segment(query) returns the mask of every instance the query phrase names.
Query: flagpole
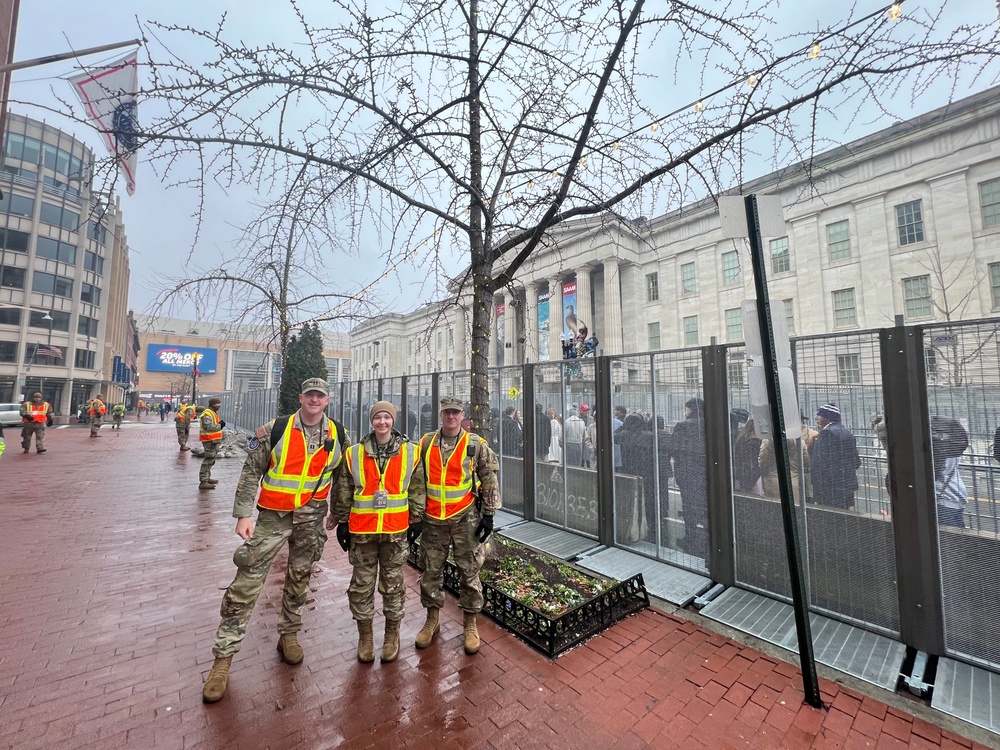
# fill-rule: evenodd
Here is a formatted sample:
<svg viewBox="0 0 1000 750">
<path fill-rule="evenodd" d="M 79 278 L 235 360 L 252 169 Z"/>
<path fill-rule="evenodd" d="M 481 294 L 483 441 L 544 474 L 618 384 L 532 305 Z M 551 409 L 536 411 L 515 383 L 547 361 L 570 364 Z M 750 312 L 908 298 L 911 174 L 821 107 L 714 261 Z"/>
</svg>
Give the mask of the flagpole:
<svg viewBox="0 0 1000 750">
<path fill-rule="evenodd" d="M 144 40 L 138 39 L 126 41 L 79 50 L 36 58 L 14 63 L 0 65 L 0 74 L 75 58 L 85 55 L 95 54 L 135 45 L 142 46 Z"/>
</svg>

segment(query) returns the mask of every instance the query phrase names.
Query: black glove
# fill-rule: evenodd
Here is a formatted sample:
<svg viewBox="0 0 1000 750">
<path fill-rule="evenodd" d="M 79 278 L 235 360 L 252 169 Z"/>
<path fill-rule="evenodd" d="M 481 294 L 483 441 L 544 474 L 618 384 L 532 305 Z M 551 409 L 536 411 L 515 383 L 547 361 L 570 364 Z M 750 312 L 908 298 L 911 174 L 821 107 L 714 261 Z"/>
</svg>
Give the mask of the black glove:
<svg viewBox="0 0 1000 750">
<path fill-rule="evenodd" d="M 339 544 L 345 552 L 349 550 L 351 535 L 349 528 L 349 524 L 346 522 L 342 522 L 337 525 L 336 530 L 336 536 Z"/>
<path fill-rule="evenodd" d="M 407 531 L 407 540 L 409 544 L 413 544 L 420 536 L 422 532 L 422 521 L 416 521 L 418 522 L 411 523 Z"/>
<path fill-rule="evenodd" d="M 493 515 L 483 515 L 476 529 L 475 535 L 479 543 L 484 543 L 493 531 L 494 525 L 494 519 Z"/>
<path fill-rule="evenodd" d="M 220 428 L 224 428 L 226 427 L 226 423 L 223 419 L 223 421 L 220 421 Z"/>
</svg>

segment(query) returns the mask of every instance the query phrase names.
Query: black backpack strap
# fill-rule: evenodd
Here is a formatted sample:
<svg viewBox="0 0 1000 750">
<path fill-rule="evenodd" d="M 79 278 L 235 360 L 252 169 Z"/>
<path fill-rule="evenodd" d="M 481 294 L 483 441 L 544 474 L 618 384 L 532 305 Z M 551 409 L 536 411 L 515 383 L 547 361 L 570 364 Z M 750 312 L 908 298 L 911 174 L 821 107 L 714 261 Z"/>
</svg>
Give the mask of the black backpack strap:
<svg viewBox="0 0 1000 750">
<path fill-rule="evenodd" d="M 273 451 L 275 445 L 280 441 L 286 428 L 291 416 L 283 416 L 276 419 L 273 424 L 270 435 L 270 446 Z"/>
</svg>

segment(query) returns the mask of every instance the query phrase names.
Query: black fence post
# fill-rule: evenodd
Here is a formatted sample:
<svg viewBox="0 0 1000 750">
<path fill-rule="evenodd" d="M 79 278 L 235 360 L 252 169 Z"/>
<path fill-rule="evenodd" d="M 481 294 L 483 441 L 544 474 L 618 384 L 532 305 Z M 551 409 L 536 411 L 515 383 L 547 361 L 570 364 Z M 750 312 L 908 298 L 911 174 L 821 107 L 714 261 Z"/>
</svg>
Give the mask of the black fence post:
<svg viewBox="0 0 1000 750">
<path fill-rule="evenodd" d="M 595 394 L 597 405 L 597 444 L 596 448 L 598 507 L 598 539 L 601 544 L 608 546 L 614 546 L 614 461 L 612 419 L 613 413 L 611 371 L 611 359 L 606 356 L 598 356 L 595 361 Z"/>
<path fill-rule="evenodd" d="M 536 436 L 535 383 L 534 379 L 535 365 L 527 364 L 522 367 L 522 410 L 523 442 L 522 459 L 524 518 L 528 520 L 535 520 L 536 480 Z"/>
<path fill-rule="evenodd" d="M 438 373 L 434 372 L 431 376 L 431 432 L 440 428 L 440 407 L 439 378 Z"/>
<path fill-rule="evenodd" d="M 409 424 L 408 413 L 408 376 L 404 374 L 401 378 L 400 413 L 402 430 L 400 432 L 413 438 L 411 432 L 415 426 Z M 417 435 L 415 440 L 419 440 L 421 436 Z"/>
<path fill-rule="evenodd" d="M 728 390 L 727 351 L 724 346 L 712 345 L 702 349 L 703 387 L 707 475 L 708 529 L 709 548 L 707 566 L 713 580 L 728 586 L 735 585 L 734 522 L 729 434 L 730 430 Z"/>
<path fill-rule="evenodd" d="M 879 331 L 886 425 L 888 436 L 888 473 L 893 525 L 901 641 L 916 649 L 937 655 L 943 654 L 945 645 L 940 570 L 940 561 L 933 465 L 931 457 L 930 433 L 923 337 L 923 327 L 898 326 Z"/>
</svg>

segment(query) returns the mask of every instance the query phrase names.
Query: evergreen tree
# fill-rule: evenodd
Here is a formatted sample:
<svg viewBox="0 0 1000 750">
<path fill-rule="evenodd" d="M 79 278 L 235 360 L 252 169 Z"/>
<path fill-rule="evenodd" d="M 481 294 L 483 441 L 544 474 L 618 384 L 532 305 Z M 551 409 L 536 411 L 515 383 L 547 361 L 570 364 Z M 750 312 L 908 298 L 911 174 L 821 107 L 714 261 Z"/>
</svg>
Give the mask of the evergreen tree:
<svg viewBox="0 0 1000 750">
<path fill-rule="evenodd" d="M 302 382 L 310 378 L 320 378 L 327 381 L 328 373 L 323 353 L 323 339 L 319 327 L 315 324 L 303 326 L 297 337 L 293 336 L 289 341 L 286 358 L 282 365 L 282 377 L 279 391 L 278 410 L 281 415 L 293 414 L 299 407 L 298 397 Z"/>
</svg>

